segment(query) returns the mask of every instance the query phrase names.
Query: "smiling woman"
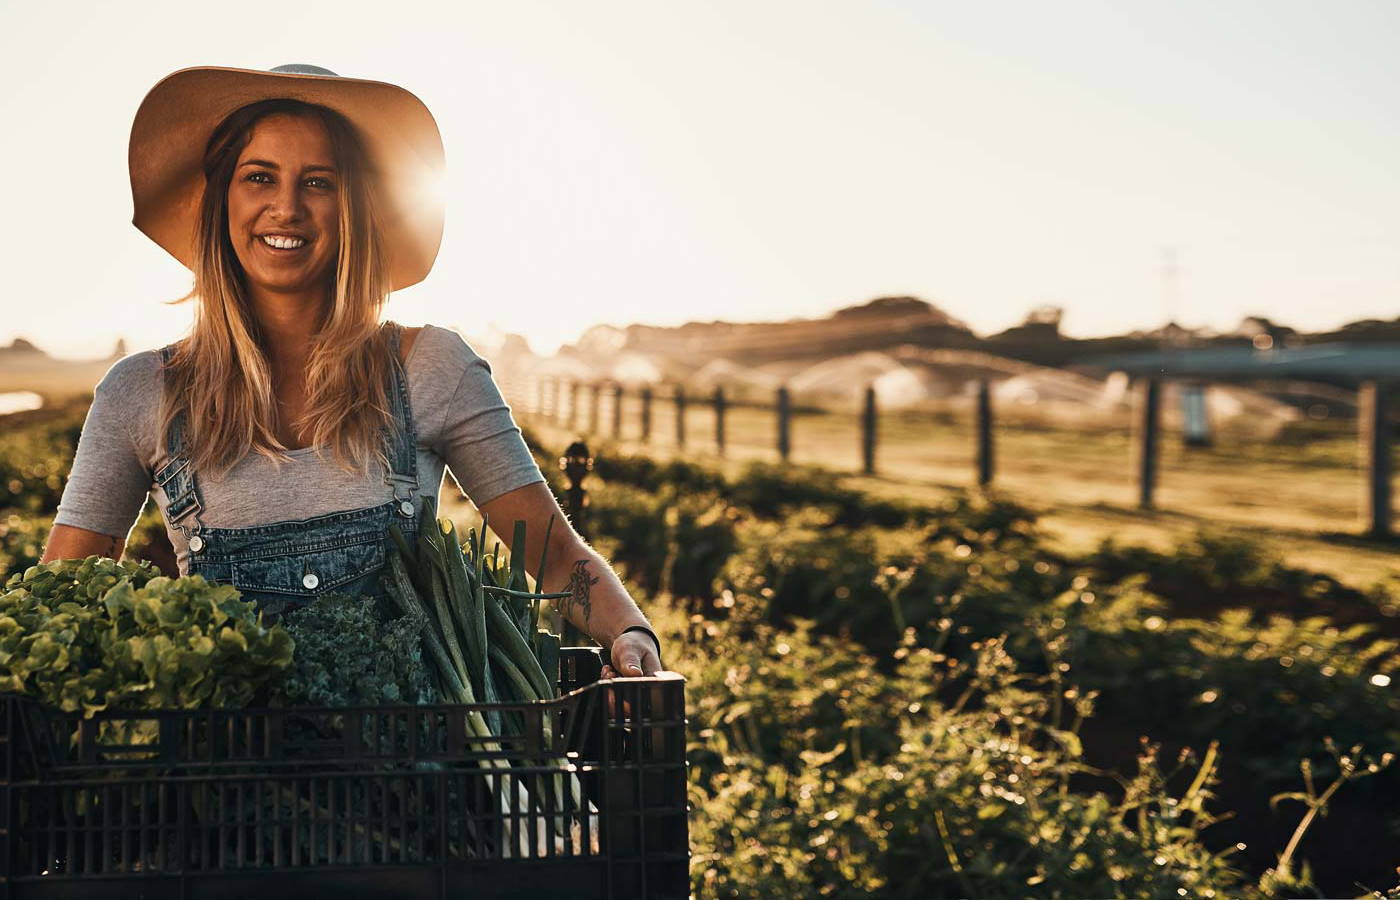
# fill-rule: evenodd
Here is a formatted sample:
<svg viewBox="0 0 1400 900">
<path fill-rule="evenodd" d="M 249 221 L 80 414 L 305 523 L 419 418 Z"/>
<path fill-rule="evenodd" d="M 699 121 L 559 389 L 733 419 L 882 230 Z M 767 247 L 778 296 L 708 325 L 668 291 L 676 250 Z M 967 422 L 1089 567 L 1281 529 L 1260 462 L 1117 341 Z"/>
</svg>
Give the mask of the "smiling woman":
<svg viewBox="0 0 1400 900">
<path fill-rule="evenodd" d="M 541 558 L 538 536 L 549 533 L 548 570 L 531 569 L 542 589 L 570 592 L 560 611 L 610 650 L 619 675 L 647 675 L 660 669 L 659 648 L 645 618 L 608 564 L 569 527 L 545 528 L 562 515 L 485 364 L 454 332 L 434 326 L 411 330 L 380 318 L 389 293 L 426 277 L 442 236 L 442 209 L 419 190 L 440 168 L 442 149 L 436 125 L 417 97 L 396 86 L 342 78 L 310 66 L 271 72 L 207 68 L 179 71 L 155 87 L 136 115 L 130 157 L 136 225 L 194 271 L 195 318 L 188 337 L 172 345 L 127 357 L 113 366 L 96 391 L 44 558 L 117 554 L 148 493 L 163 513 L 181 572 L 232 585 L 274 617 L 330 590 L 384 600 L 385 543 L 390 524 L 413 536 L 424 501 L 438 495 L 446 468 L 491 522 L 523 522 L 536 544 L 511 548 L 528 561 Z"/>
</svg>

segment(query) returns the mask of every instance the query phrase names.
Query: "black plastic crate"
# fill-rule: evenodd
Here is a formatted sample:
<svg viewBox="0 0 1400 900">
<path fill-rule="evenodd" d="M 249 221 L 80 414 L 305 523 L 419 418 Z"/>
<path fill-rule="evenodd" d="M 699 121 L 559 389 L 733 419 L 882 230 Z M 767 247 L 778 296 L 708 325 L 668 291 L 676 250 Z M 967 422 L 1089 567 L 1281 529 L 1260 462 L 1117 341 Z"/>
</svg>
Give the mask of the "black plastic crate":
<svg viewBox="0 0 1400 900">
<path fill-rule="evenodd" d="M 670 900 L 689 897 L 684 682 L 677 674 L 596 682 L 601 664 L 595 648 L 561 650 L 561 698 L 547 703 L 108 713 L 84 719 L 12 694 L 0 697 L 0 900 L 214 898 L 525 898 Z M 524 734 L 490 744 L 467 733 L 468 711 L 522 716 Z M 576 792 L 545 761 L 566 764 L 578 780 Z"/>
</svg>

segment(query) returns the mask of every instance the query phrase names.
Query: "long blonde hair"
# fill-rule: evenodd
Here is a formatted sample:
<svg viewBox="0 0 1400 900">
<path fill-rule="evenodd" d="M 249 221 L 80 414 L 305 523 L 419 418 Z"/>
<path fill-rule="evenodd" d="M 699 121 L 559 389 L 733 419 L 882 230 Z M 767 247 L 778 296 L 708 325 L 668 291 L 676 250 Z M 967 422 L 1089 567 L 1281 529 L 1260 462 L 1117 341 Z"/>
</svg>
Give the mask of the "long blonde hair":
<svg viewBox="0 0 1400 900">
<path fill-rule="evenodd" d="M 197 227 L 193 291 L 181 300 L 198 300 L 191 332 L 176 345 L 166 375 L 159 425 L 163 436 L 181 409 L 186 412 L 186 436 L 192 464 L 200 471 L 225 472 L 252 450 L 279 462 L 290 460 L 275 431 L 278 414 L 265 341 L 249 303 L 243 270 L 235 255 L 227 228 L 227 193 L 238 158 L 258 120 L 277 113 L 311 117 L 326 126 L 339 174 L 339 249 L 327 311 L 313 336 L 307 371 L 305 412 L 292 424 L 318 448 L 330 449 L 337 464 L 347 472 L 366 471 L 372 459 L 387 467 L 381 429 L 391 425 L 391 409 L 386 387 L 392 365 L 388 329 L 378 323 L 388 292 L 388 275 L 374 217 L 373 172 L 353 126 L 339 114 L 324 107 L 283 98 L 246 105 L 227 116 L 209 138 L 204 159 L 205 185 Z"/>
</svg>

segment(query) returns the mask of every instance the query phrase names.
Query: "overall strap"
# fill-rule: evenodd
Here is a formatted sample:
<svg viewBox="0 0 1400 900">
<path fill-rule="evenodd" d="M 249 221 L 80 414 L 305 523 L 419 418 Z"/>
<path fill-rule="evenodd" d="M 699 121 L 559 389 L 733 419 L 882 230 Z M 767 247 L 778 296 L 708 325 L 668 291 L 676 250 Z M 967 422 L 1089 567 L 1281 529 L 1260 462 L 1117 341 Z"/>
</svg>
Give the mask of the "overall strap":
<svg viewBox="0 0 1400 900">
<path fill-rule="evenodd" d="M 410 408 L 407 373 L 399 358 L 402 326 L 394 322 L 389 329 L 389 342 L 391 361 L 391 376 L 387 391 L 393 419 L 392 427 L 385 430 L 386 454 L 389 464 L 385 480 L 392 488 L 398 514 L 409 519 L 417 515 L 412 498 L 418 489 L 416 434 Z"/>
<path fill-rule="evenodd" d="M 202 501 L 193 467 L 186 452 L 186 412 L 182 408 L 175 416 L 166 435 L 167 462 L 155 473 L 154 480 L 167 496 L 166 518 L 189 539 L 191 532 L 197 533 L 202 527 L 197 515 L 202 509 Z M 167 345 L 159 350 L 162 363 L 162 375 L 169 364 L 173 351 L 173 345 Z M 183 522 L 187 518 L 192 520 L 188 523 Z"/>
</svg>

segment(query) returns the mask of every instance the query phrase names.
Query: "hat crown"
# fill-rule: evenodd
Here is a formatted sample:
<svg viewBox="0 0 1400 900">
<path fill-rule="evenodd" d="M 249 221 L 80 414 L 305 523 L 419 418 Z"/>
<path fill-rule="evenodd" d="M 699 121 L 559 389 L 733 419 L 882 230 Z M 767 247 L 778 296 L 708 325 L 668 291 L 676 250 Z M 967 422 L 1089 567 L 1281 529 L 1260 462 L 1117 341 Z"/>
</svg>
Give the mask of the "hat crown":
<svg viewBox="0 0 1400 900">
<path fill-rule="evenodd" d="M 331 76 L 338 77 L 337 73 L 321 67 L 310 64 L 291 63 L 277 66 L 268 71 L 275 73 L 309 75 Z"/>
</svg>

